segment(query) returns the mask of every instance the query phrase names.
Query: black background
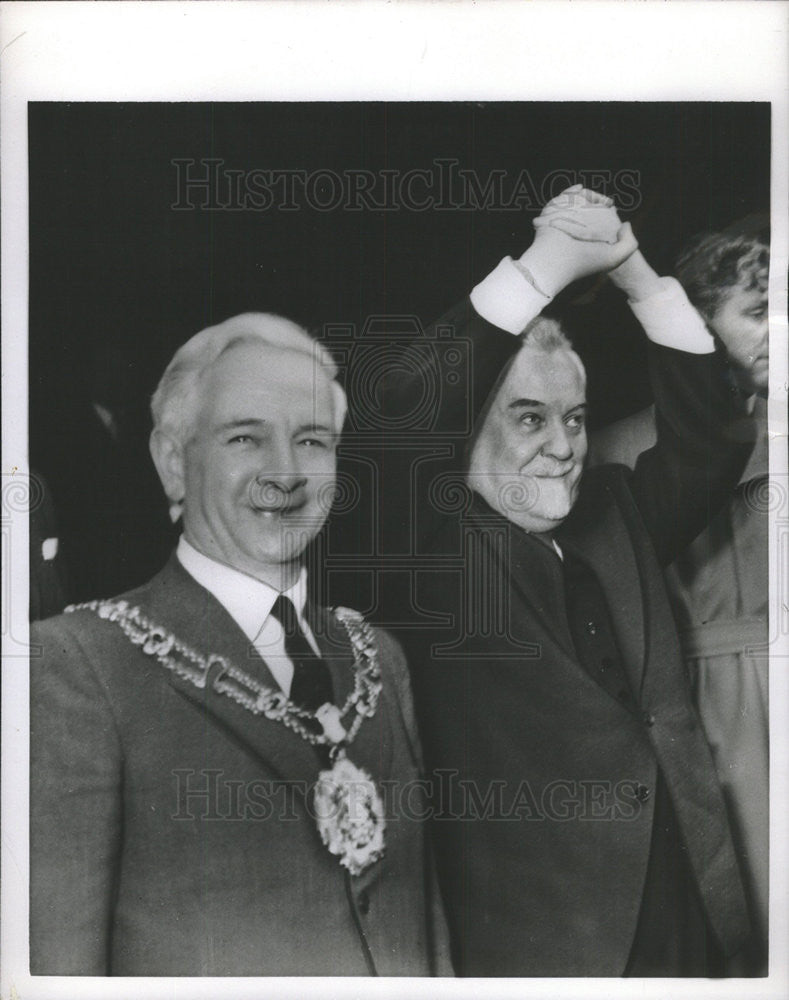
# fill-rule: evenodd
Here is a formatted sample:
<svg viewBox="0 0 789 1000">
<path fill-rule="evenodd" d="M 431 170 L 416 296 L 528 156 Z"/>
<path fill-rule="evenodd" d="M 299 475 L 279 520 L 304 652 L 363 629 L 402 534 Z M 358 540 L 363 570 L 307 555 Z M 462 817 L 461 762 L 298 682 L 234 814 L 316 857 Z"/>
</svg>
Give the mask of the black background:
<svg viewBox="0 0 789 1000">
<path fill-rule="evenodd" d="M 666 274 L 680 246 L 699 230 L 723 227 L 739 217 L 769 207 L 769 104 L 289 103 L 265 104 L 57 104 L 29 105 L 30 195 L 30 395 L 31 465 L 49 479 L 60 520 L 67 526 L 106 514 L 105 551 L 119 532 L 136 539 L 118 580 L 84 582 L 118 589 L 147 577 L 169 542 L 162 501 L 145 456 L 146 401 L 173 350 L 197 330 L 241 311 L 277 311 L 315 328 L 329 322 L 362 326 L 369 315 L 413 314 L 426 324 L 463 296 L 506 254 L 519 255 L 531 240 L 531 222 L 542 204 L 508 210 L 319 211 L 302 200 L 299 210 L 177 211 L 176 159 L 222 159 L 226 169 L 381 170 L 429 169 L 436 158 L 452 158 L 484 179 L 493 170 L 506 170 L 505 191 L 526 168 L 538 194 L 558 194 L 544 188 L 553 171 L 638 173 L 638 205 L 620 214 L 631 221 L 649 262 Z M 633 412 L 648 401 L 639 334 L 622 299 L 605 281 L 571 289 L 558 304 L 589 371 L 592 424 Z M 85 410 L 97 387 L 127 418 L 126 467 L 105 474 Z M 94 559 L 83 540 L 72 551 L 84 564 Z"/>
</svg>

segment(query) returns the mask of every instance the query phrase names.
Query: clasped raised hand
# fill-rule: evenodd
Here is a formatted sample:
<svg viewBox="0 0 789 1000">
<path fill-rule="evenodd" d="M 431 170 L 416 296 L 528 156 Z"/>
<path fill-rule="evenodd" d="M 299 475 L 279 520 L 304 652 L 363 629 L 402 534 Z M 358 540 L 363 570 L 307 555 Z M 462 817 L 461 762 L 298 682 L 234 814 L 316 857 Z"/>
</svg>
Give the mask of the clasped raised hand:
<svg viewBox="0 0 789 1000">
<path fill-rule="evenodd" d="M 535 240 L 521 260 L 537 278 L 541 286 L 551 295 L 572 282 L 588 275 L 613 270 L 634 253 L 638 246 L 629 224 L 621 222 L 610 198 L 578 185 L 569 188 L 548 203 L 534 222 Z"/>
</svg>

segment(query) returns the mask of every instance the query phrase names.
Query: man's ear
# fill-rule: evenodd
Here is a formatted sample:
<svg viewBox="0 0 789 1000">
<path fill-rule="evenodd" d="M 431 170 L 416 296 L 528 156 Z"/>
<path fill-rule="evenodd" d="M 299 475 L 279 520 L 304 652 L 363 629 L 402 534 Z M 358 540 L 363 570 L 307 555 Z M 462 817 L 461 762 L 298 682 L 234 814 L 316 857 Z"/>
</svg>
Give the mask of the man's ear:
<svg viewBox="0 0 789 1000">
<path fill-rule="evenodd" d="M 185 490 L 184 455 L 181 443 L 160 429 L 154 429 L 151 434 L 149 444 L 151 455 L 166 495 L 172 504 L 179 504 L 184 500 Z"/>
</svg>

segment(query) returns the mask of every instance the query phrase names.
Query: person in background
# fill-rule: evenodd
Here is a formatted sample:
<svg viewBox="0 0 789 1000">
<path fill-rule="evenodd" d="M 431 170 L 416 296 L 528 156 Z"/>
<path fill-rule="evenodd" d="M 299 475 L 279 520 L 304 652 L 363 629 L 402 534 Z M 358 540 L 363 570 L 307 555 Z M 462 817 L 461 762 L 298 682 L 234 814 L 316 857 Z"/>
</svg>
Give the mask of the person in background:
<svg viewBox="0 0 789 1000">
<path fill-rule="evenodd" d="M 31 423 L 31 462 L 47 480 L 57 518 L 61 559 L 67 570 L 64 581 L 66 603 L 85 600 L 100 594 L 116 594 L 142 584 L 162 566 L 177 539 L 161 499 L 161 490 L 148 455 L 147 440 L 150 430 L 146 386 L 136 348 L 115 332 L 105 330 L 91 338 L 81 379 L 68 387 L 70 405 L 54 405 Z"/>
<path fill-rule="evenodd" d="M 29 621 L 35 621 L 59 614 L 67 604 L 68 572 L 62 557 L 56 514 L 49 487 L 45 479 L 36 470 L 31 470 L 29 534 Z"/>
<path fill-rule="evenodd" d="M 734 491 L 708 527 L 676 558 L 666 574 L 696 701 L 727 803 L 750 910 L 752 933 L 744 950 L 726 964 L 728 975 L 767 975 L 769 859 L 768 594 L 768 440 L 767 436 L 769 236 L 766 217 L 752 216 L 724 231 L 699 235 L 680 253 L 675 273 L 731 366 L 736 390 L 744 396 L 758 428 L 755 447 Z M 591 443 L 591 463 L 619 462 L 632 466 L 656 438 L 653 407 L 601 430 Z"/>
</svg>

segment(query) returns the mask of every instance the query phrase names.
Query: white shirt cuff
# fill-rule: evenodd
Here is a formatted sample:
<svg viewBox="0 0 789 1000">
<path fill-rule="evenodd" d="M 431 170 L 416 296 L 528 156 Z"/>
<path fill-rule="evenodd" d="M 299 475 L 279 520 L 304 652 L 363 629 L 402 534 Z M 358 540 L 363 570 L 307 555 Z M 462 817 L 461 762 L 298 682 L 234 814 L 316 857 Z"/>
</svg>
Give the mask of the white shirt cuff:
<svg viewBox="0 0 789 1000">
<path fill-rule="evenodd" d="M 470 296 L 473 307 L 480 316 L 492 324 L 514 335 L 518 335 L 551 301 L 550 297 L 537 291 L 515 265 L 511 257 L 505 257 L 489 275 L 473 289 Z"/>
<path fill-rule="evenodd" d="M 696 354 L 712 353 L 715 348 L 715 343 L 702 318 L 690 302 L 680 283 L 674 277 L 660 277 L 660 289 L 643 300 L 629 302 L 630 308 L 652 342 L 670 348 Z"/>
</svg>

